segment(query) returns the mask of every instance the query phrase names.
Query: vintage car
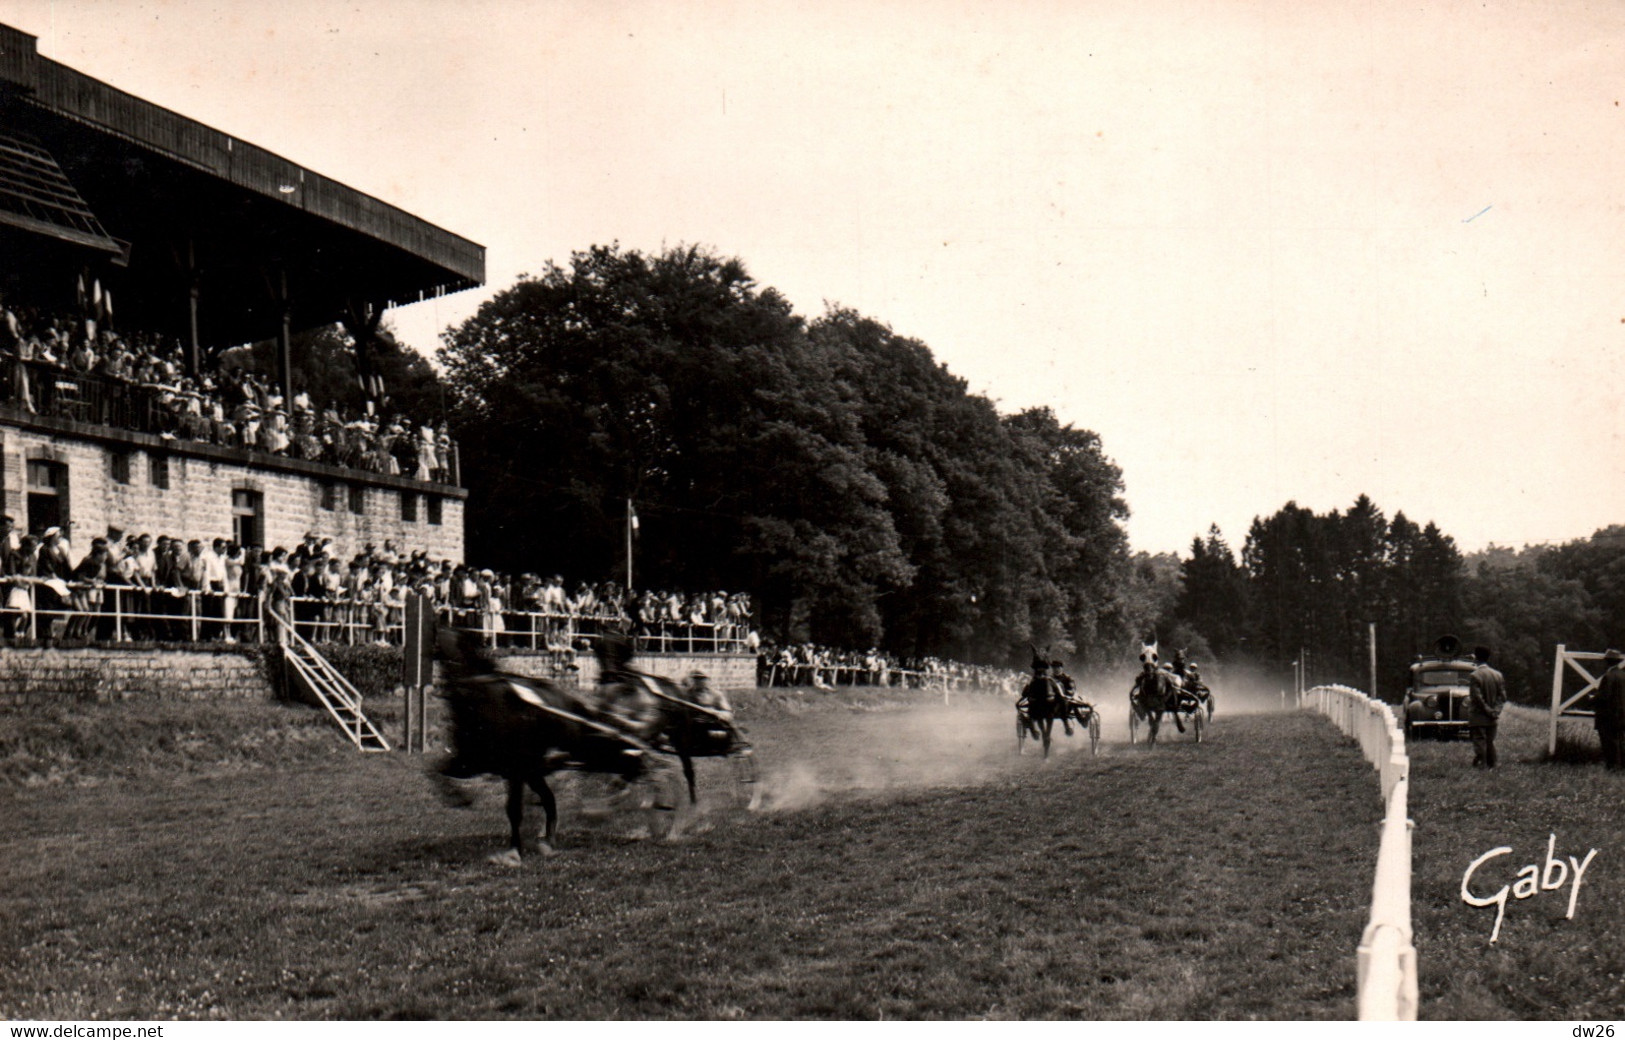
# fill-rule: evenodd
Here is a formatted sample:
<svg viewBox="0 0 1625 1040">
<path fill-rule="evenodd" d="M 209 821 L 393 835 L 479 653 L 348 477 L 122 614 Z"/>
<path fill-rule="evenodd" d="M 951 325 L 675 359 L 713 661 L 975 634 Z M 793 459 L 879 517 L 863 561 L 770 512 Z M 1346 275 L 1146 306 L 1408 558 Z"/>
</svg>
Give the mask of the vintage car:
<svg viewBox="0 0 1625 1040">
<path fill-rule="evenodd" d="M 1432 736 L 1443 739 L 1467 733 L 1468 682 L 1476 664 L 1471 656 L 1463 654 L 1460 642 L 1453 635 L 1438 639 L 1433 653 L 1419 655 L 1410 666 L 1402 708 L 1402 722 L 1406 738 Z"/>
</svg>

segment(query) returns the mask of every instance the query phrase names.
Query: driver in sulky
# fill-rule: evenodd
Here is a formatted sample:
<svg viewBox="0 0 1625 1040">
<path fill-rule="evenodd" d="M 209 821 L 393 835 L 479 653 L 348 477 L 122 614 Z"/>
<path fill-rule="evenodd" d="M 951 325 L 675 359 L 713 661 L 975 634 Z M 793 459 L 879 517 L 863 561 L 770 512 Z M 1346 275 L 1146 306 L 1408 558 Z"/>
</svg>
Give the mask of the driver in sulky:
<svg viewBox="0 0 1625 1040">
<path fill-rule="evenodd" d="M 1052 660 L 1050 664 L 1050 675 L 1058 684 L 1065 700 L 1070 704 L 1075 706 L 1081 703 L 1080 699 L 1077 694 L 1076 685 L 1071 676 L 1065 672 L 1063 662 L 1059 660 Z M 1072 712 L 1067 712 L 1060 717 L 1067 737 L 1073 735 L 1072 724 Z"/>
<path fill-rule="evenodd" d="M 1199 668 L 1196 662 L 1192 661 L 1187 663 L 1185 670 L 1185 678 L 1184 685 L 1186 690 L 1192 694 L 1201 702 L 1205 704 L 1209 694 L 1209 689 L 1201 680 Z"/>
</svg>

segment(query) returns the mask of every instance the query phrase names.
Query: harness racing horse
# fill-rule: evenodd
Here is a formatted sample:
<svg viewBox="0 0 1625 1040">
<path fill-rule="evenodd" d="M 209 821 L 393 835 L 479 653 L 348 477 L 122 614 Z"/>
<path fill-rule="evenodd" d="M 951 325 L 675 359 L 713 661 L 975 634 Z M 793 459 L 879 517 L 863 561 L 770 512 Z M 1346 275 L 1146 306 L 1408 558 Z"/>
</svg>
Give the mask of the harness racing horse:
<svg viewBox="0 0 1625 1040">
<path fill-rule="evenodd" d="M 726 696 L 708 686 L 703 675 L 695 673 L 687 686 L 680 686 L 663 676 L 624 669 L 621 681 L 640 684 L 646 693 L 654 698 L 659 715 L 658 747 L 676 755 L 681 763 L 691 806 L 698 803 L 693 760 L 697 758 L 728 758 L 733 760 L 737 782 L 752 786 L 747 808 L 753 812 L 760 807 L 761 793 L 752 747 L 735 723 Z"/>
<path fill-rule="evenodd" d="M 507 814 L 510 825 L 510 849 L 496 860 L 516 866 L 525 852 L 521 834 L 524 809 L 523 789 L 528 786 L 538 795 L 546 816 L 540 851 L 551 854 L 557 825 L 557 805 L 546 777 L 562 770 L 609 774 L 628 784 L 643 781 L 659 784 L 671 774 L 656 745 L 657 728 L 646 722 L 659 717 L 650 704 L 640 706 L 593 705 L 548 681 L 499 672 L 478 646 L 478 635 L 442 629 L 436 639 L 447 677 L 442 695 L 449 712 L 451 752 L 430 776 L 450 803 L 466 806 L 471 802 L 451 781 L 493 774 L 507 783 Z M 651 811 L 676 809 L 675 797 L 656 795 Z"/>
<path fill-rule="evenodd" d="M 1171 711 L 1177 729 L 1183 734 L 1184 727 L 1178 711 L 1179 680 L 1173 673 L 1159 666 L 1157 644 L 1153 642 L 1142 645 L 1140 656 L 1142 668 L 1130 691 L 1130 742 L 1134 741 L 1138 723 L 1143 721 L 1148 725 L 1147 746 L 1155 745 L 1163 714 Z"/>
<path fill-rule="evenodd" d="M 1051 676 L 1041 671 L 1027 684 L 1017 702 L 1017 719 L 1018 755 L 1022 753 L 1024 741 L 1029 738 L 1041 741 L 1044 758 L 1048 756 L 1051 745 L 1052 731 L 1055 721 L 1061 720 L 1070 734 L 1071 704 L 1058 682 Z"/>
</svg>

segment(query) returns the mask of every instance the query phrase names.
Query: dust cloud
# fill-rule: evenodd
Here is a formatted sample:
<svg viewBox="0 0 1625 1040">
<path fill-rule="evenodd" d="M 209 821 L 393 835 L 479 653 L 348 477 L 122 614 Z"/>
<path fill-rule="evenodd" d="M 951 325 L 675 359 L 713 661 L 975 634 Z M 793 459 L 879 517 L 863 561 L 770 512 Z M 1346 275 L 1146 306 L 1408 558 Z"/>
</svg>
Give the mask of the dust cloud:
<svg viewBox="0 0 1625 1040">
<path fill-rule="evenodd" d="M 1043 768 L 1041 748 L 1029 739 L 1018 758 L 1014 698 L 990 693 L 955 693 L 945 705 L 939 697 L 921 697 L 917 702 L 878 709 L 838 708 L 787 718 L 758 719 L 750 724 L 749 737 L 756 746 L 764 811 L 804 810 L 836 798 L 972 785 L 1012 770 Z M 1101 716 L 1100 758 L 1130 753 L 1128 695 L 1134 672 L 1126 671 L 1082 686 Z M 1235 677 L 1239 682 L 1213 682 L 1216 712 L 1209 739 L 1222 739 L 1224 717 L 1292 710 L 1290 691 L 1275 690 L 1254 677 Z M 1091 754 L 1087 732 L 1076 726 L 1070 738 L 1058 723 L 1053 730 L 1051 758 Z"/>
</svg>

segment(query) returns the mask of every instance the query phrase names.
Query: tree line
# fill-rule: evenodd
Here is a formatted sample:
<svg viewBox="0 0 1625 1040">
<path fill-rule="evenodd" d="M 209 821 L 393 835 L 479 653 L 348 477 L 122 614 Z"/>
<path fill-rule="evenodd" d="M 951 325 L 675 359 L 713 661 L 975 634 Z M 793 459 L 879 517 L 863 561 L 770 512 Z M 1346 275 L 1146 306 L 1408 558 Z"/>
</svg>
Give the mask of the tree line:
<svg viewBox="0 0 1625 1040">
<path fill-rule="evenodd" d="M 1445 532 L 1359 497 L 1349 508 L 1319 515 L 1292 502 L 1253 522 L 1238 553 L 1216 527 L 1194 538 L 1187 557 L 1130 552 L 1122 476 L 1095 433 L 1063 423 L 1046 407 L 1006 415 L 933 358 L 929 347 L 849 308 L 831 304 L 814 320 L 799 316 L 776 290 L 756 284 L 740 261 L 686 245 L 651 255 L 613 245 L 593 247 L 517 281 L 443 336 L 437 371 L 382 333 L 374 361 L 403 410 L 450 419 L 468 484 L 467 557 L 505 570 L 559 573 L 571 582 L 624 578 L 629 512 L 639 517 L 632 561 L 638 587 L 751 592 L 764 638 L 1010 665 L 1024 664 L 1031 642 L 1081 667 L 1120 663 L 1147 631 L 1210 665 L 1248 665 L 1287 674 L 1301 658 L 1311 679 L 1370 686 L 1369 625 L 1377 623 L 1378 691 L 1396 698 L 1407 663 L 1444 633 L 1494 645 L 1513 688 L 1532 701 L 1548 696 L 1553 646 L 1625 645 L 1625 529 L 1611 528 L 1579 543 L 1463 555 Z M 309 379 L 355 395 L 343 337 L 330 329 L 304 341 Z"/>
<path fill-rule="evenodd" d="M 1362 689 L 1372 688 L 1371 648 L 1374 625 L 1377 693 L 1390 701 L 1400 697 L 1409 663 L 1447 634 L 1457 636 L 1468 650 L 1477 643 L 1490 646 L 1516 700 L 1549 704 L 1555 646 L 1591 651 L 1625 644 L 1625 526 L 1613 526 L 1572 542 L 1512 549 L 1493 547 L 1467 556 L 1434 524 L 1419 525 L 1398 511 L 1391 520 L 1364 494 L 1346 510 L 1318 514 L 1290 502 L 1270 517 L 1254 519 L 1238 558 L 1216 527 L 1193 540 L 1189 558 L 1180 561 L 1168 619 L 1173 638 L 1219 660 L 1243 660 L 1283 669 L 1302 658 L 1310 682 L 1339 682 Z"/>
</svg>

